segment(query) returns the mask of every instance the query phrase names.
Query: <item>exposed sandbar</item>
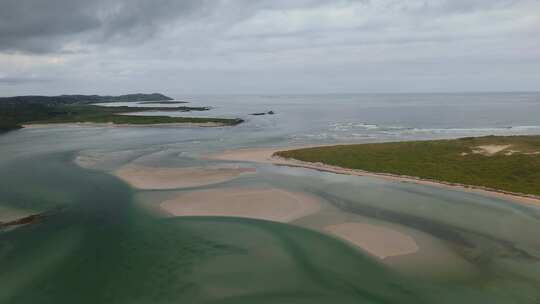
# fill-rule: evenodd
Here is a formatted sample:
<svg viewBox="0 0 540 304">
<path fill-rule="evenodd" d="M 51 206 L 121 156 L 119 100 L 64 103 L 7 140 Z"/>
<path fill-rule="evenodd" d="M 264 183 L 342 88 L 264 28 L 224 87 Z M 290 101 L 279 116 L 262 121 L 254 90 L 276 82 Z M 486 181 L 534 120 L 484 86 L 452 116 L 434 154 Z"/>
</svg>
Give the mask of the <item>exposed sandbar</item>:
<svg viewBox="0 0 540 304">
<path fill-rule="evenodd" d="M 419 248 L 415 240 L 407 234 L 382 226 L 374 225 L 365 223 L 349 222 L 340 224 L 328 226 L 324 230 L 359 247 L 372 255 L 381 259 L 389 257 L 410 254 L 417 252 Z"/>
<path fill-rule="evenodd" d="M 31 210 L 19 209 L 11 207 L 6 206 L 2 204 L 0 204 L 0 223 L 4 223 L 16 220 L 33 214 L 37 212 Z"/>
<path fill-rule="evenodd" d="M 290 222 L 299 218 L 318 212 L 321 208 L 321 204 L 319 200 L 311 195 L 274 188 L 223 188 L 188 192 L 181 194 L 174 199 L 163 202 L 160 205 L 163 210 L 175 216 L 217 216 L 240 217 L 259 219 L 281 222 Z"/>
<path fill-rule="evenodd" d="M 227 150 L 219 153 L 204 155 L 203 158 L 215 160 L 234 161 L 259 162 L 257 163 L 276 163 L 277 159 L 273 158 L 273 154 L 278 151 L 282 150 L 287 148 L 252 148 L 254 149 L 249 149 Z"/>
<path fill-rule="evenodd" d="M 120 168 L 114 172 L 114 174 L 135 188 L 147 190 L 154 189 L 173 189 L 202 186 L 224 182 L 238 177 L 243 174 L 252 173 L 256 171 L 254 168 L 203 168 L 199 167 L 179 168 L 155 167 L 136 165 L 131 164 Z"/>
</svg>

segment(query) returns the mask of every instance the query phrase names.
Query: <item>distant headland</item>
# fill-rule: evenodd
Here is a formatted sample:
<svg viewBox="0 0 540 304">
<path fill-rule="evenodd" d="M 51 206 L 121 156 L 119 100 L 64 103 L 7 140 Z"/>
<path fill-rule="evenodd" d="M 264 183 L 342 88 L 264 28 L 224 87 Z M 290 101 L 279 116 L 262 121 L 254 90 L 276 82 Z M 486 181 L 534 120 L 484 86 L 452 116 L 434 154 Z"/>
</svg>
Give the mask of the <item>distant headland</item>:
<svg viewBox="0 0 540 304">
<path fill-rule="evenodd" d="M 94 105 L 98 103 L 127 102 L 150 102 L 169 101 L 174 99 L 159 93 L 143 94 L 139 93 L 116 96 L 82 95 L 36 96 L 17 96 L 0 98 L 0 133 L 22 128 L 26 125 L 64 123 L 120 124 L 125 125 L 183 124 L 190 126 L 228 126 L 242 123 L 242 119 L 194 117 L 147 116 L 133 115 L 125 115 L 130 112 L 155 111 L 179 111 L 184 112 L 209 110 L 209 107 L 192 107 L 182 106 L 165 108 L 161 107 L 140 107 L 136 108 L 125 106 L 109 106 L 105 107 Z"/>
<path fill-rule="evenodd" d="M 86 104 L 99 103 L 122 102 L 160 101 L 166 101 L 174 99 L 160 93 L 154 93 L 148 94 L 138 93 L 136 94 L 130 94 L 115 96 L 87 95 L 66 95 L 50 96 L 32 95 L 8 97 L 0 97 L 0 104 L 13 102 L 26 103 L 36 103 L 59 104 Z"/>
</svg>

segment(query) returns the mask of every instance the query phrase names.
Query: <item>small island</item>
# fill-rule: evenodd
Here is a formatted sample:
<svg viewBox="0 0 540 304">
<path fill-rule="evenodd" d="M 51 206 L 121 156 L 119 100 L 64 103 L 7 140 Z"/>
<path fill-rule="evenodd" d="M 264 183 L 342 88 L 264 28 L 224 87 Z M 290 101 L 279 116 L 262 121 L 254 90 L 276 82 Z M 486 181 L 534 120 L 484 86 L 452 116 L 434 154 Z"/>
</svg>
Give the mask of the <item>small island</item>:
<svg viewBox="0 0 540 304">
<path fill-rule="evenodd" d="M 204 117 L 178 117 L 130 115 L 126 113 L 134 112 L 169 111 L 189 112 L 194 111 L 208 111 L 210 107 L 194 107 L 182 106 L 165 108 L 161 107 L 140 107 L 136 108 L 125 106 L 103 106 L 93 105 L 97 103 L 126 102 L 146 102 L 159 103 L 174 100 L 162 94 L 153 93 L 151 94 L 133 94 L 117 96 L 82 95 L 38 96 L 21 96 L 0 98 L 0 133 L 22 128 L 26 125 L 41 124 L 76 123 L 106 123 L 128 125 L 181 124 L 208 126 L 232 126 L 241 123 L 243 119 L 236 119 Z"/>
<path fill-rule="evenodd" d="M 255 116 L 273 115 L 275 114 L 275 112 L 271 110 L 267 112 L 258 112 L 250 114 L 250 115 Z"/>
<path fill-rule="evenodd" d="M 304 165 L 334 172 L 363 175 L 369 173 L 382 176 L 402 178 L 419 182 L 426 181 L 469 188 L 470 187 L 538 199 L 540 195 L 540 136 L 487 136 L 485 137 L 472 137 L 448 140 L 417 141 L 365 144 L 343 145 L 316 147 L 276 152 L 274 156 L 284 159 L 291 160 L 300 166 Z"/>
</svg>

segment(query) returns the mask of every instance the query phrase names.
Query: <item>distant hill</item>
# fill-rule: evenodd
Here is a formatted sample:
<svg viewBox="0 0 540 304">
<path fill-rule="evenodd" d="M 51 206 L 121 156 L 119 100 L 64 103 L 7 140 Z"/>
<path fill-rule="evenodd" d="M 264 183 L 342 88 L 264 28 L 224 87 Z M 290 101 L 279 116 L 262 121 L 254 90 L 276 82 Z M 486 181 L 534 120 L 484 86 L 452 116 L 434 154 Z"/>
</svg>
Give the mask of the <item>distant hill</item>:
<svg viewBox="0 0 540 304">
<path fill-rule="evenodd" d="M 150 94 L 131 94 L 116 96 L 85 95 L 70 95 L 48 96 L 22 96 L 6 97 L 0 98 L 0 106 L 9 103 L 15 103 L 19 104 L 24 103 L 38 104 L 55 105 L 82 104 L 117 102 L 128 102 L 151 101 L 155 101 L 174 100 L 171 98 L 159 93 L 154 93 Z"/>
<path fill-rule="evenodd" d="M 89 105 L 95 103 L 124 102 L 151 101 L 158 101 L 173 100 L 169 97 L 158 93 L 150 94 L 132 94 L 116 96 L 82 95 L 39 96 L 24 96 L 6 97 L 0 98 L 0 133 L 21 128 L 21 124 L 26 122 L 61 118 L 69 120 L 70 117 L 78 117 L 76 114 L 92 112 L 95 114 L 101 114 L 106 111 L 127 112 L 128 110 L 120 107 L 105 109 L 101 107 Z M 189 110 L 207 110 L 207 108 L 202 108 L 179 107 L 175 110 L 191 111 Z M 145 108 L 145 110 L 153 110 L 150 108 Z"/>
</svg>

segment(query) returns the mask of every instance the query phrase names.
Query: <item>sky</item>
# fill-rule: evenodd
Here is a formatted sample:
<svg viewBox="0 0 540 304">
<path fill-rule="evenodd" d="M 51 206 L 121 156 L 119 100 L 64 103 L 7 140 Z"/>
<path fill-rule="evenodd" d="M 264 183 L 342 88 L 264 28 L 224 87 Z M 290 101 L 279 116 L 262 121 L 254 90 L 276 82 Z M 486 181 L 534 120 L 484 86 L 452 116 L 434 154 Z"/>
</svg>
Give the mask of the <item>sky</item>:
<svg viewBox="0 0 540 304">
<path fill-rule="evenodd" d="M 287 94 L 363 93 L 505 91 L 540 91 L 540 0 L 360 0 L 356 1 L 280 0 L 0 0 L 0 96 L 39 94 L 119 94 L 139 92 L 160 92 L 168 94 Z"/>
</svg>

